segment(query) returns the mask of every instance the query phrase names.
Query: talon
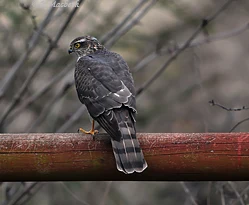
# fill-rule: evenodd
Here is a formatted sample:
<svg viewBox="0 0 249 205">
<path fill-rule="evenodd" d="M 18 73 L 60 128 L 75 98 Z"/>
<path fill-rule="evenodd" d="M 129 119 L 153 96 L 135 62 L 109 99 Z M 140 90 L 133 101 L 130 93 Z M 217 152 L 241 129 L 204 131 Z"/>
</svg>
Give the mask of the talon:
<svg viewBox="0 0 249 205">
<path fill-rule="evenodd" d="M 90 131 L 87 131 L 81 128 L 78 129 L 78 133 L 81 132 L 85 134 L 91 134 L 93 136 L 98 133 L 98 130 L 95 130 L 94 127 L 94 119 L 92 122 L 92 126 Z"/>
<path fill-rule="evenodd" d="M 90 134 L 94 136 L 94 135 L 98 133 L 98 130 L 93 130 L 87 131 L 81 128 L 79 128 L 78 131 L 78 133 L 81 132 L 85 134 Z"/>
</svg>

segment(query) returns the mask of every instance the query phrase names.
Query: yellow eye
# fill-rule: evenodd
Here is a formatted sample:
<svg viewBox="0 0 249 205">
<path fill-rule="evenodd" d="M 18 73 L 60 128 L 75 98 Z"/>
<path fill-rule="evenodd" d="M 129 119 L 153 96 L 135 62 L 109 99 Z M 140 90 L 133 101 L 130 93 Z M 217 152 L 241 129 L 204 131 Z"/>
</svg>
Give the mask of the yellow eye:
<svg viewBox="0 0 249 205">
<path fill-rule="evenodd" d="M 75 45 L 74 43 L 74 46 L 77 50 L 80 46 L 80 43 L 76 43 Z"/>
</svg>

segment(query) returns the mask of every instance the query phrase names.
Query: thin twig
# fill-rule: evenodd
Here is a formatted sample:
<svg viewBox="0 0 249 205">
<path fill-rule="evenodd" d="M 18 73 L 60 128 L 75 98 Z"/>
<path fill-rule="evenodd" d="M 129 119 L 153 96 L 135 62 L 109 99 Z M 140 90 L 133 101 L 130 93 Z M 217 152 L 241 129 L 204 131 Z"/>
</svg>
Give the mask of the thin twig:
<svg viewBox="0 0 249 205">
<path fill-rule="evenodd" d="M 61 184 L 66 191 L 75 199 L 82 204 L 86 205 L 90 205 L 90 204 L 86 202 L 81 199 L 76 195 L 66 186 L 64 182 L 61 182 Z"/>
<path fill-rule="evenodd" d="M 201 40 L 199 40 L 195 42 L 193 42 L 190 46 L 190 47 L 194 47 L 202 45 L 208 43 L 220 40 L 224 40 L 224 39 L 233 37 L 238 35 L 248 30 L 249 28 L 249 23 L 247 23 L 242 26 L 237 28 L 230 31 L 219 33 L 221 34 L 214 34 L 216 35 L 209 36 Z"/>
<path fill-rule="evenodd" d="M 245 205 L 245 204 L 242 198 L 241 197 L 241 196 L 238 191 L 234 185 L 234 183 L 230 181 L 228 181 L 228 183 L 234 192 L 237 198 L 240 202 L 241 205 Z"/>
<path fill-rule="evenodd" d="M 73 124 L 81 117 L 82 117 L 83 113 L 86 111 L 86 107 L 82 105 L 81 105 L 69 119 L 55 131 L 58 133 L 62 133 L 67 131 L 72 125 Z"/>
<path fill-rule="evenodd" d="M 152 0 L 137 16 L 137 17 L 132 20 L 131 21 L 130 23 L 126 25 L 127 26 L 123 28 L 123 29 L 118 32 L 116 32 L 116 34 L 106 42 L 105 47 L 108 48 L 112 47 L 115 44 L 119 38 L 125 34 L 138 23 L 141 18 L 146 14 L 157 1 L 158 0 Z"/>
<path fill-rule="evenodd" d="M 209 17 L 203 20 L 202 22 L 197 28 L 194 32 L 182 46 L 175 52 L 171 55 L 171 56 L 151 78 L 140 87 L 137 91 L 137 95 L 141 93 L 142 92 L 154 82 L 165 70 L 178 56 L 181 52 L 182 52 L 187 48 L 188 48 L 191 43 L 203 29 L 204 28 L 221 13 L 224 9 L 228 7 L 230 3 L 231 3 L 236 0 L 228 0 L 212 15 Z"/>
<path fill-rule="evenodd" d="M 21 201 L 23 198 L 24 197 L 29 193 L 31 192 L 31 190 L 35 188 L 38 184 L 38 182 L 33 182 L 31 185 L 26 188 L 24 188 L 24 190 L 19 194 L 11 199 L 12 200 L 8 202 L 7 205 L 17 205 L 17 203 Z"/>
<path fill-rule="evenodd" d="M 30 192 L 28 192 L 27 196 L 26 194 L 26 199 L 25 199 L 21 202 L 16 205 L 26 205 L 27 202 L 33 197 L 34 197 L 37 192 L 43 187 L 45 183 L 39 182 L 38 182 L 36 186 L 32 189 L 32 193 Z"/>
<path fill-rule="evenodd" d="M 194 67 L 193 65 L 193 67 L 195 71 L 196 79 L 198 85 L 201 92 L 200 98 L 201 97 L 204 101 L 205 96 L 207 95 L 207 91 L 205 89 L 203 85 L 203 81 L 202 80 L 200 68 L 201 66 L 201 60 L 197 53 L 193 48 Z M 204 126 L 204 132 L 208 132 L 208 124 L 206 116 L 208 116 L 208 111 L 206 107 L 201 111 L 202 115 L 202 119 Z"/>
<path fill-rule="evenodd" d="M 208 184 L 207 197 L 207 205 L 211 205 L 211 198 L 210 195 L 211 197 L 211 192 L 212 188 L 211 190 L 212 186 L 212 181 L 209 181 Z"/>
<path fill-rule="evenodd" d="M 34 32 L 37 32 L 38 31 L 37 20 L 36 22 L 36 17 L 32 12 L 31 7 L 30 9 L 30 5 L 28 5 L 28 6 L 23 3 L 20 3 L 21 8 L 22 8 L 27 11 L 28 14 L 31 20 L 33 27 Z M 43 31 L 45 30 L 42 30 L 41 36 L 45 37 L 47 40 L 47 42 L 51 44 L 52 43 L 52 39 L 48 34 Z M 56 19 L 54 18 L 52 19 L 51 17 L 50 21 L 51 23 L 53 19 Z M 59 16 L 57 15 L 59 14 L 52 16 L 54 17 Z M 59 2 L 58 0 L 57 2 Z"/>
<path fill-rule="evenodd" d="M 246 24 L 240 27 L 227 32 L 223 32 L 219 34 L 215 34 L 211 36 L 209 36 L 203 39 L 194 41 L 193 42 L 189 44 L 188 48 L 191 48 L 203 45 L 204 44 L 210 43 L 232 37 L 236 36 L 248 30 L 249 28 L 249 23 L 246 23 Z M 183 44 L 179 44 L 178 46 L 174 46 L 173 48 L 169 48 L 168 46 L 162 48 L 158 51 L 153 51 L 153 52 L 146 56 L 136 64 L 132 70 L 133 72 L 137 72 L 140 70 L 149 63 L 154 60 L 159 56 L 161 56 L 167 54 L 172 54 L 172 52 L 176 52 L 179 48 L 183 46 Z"/>
<path fill-rule="evenodd" d="M 122 21 L 109 32 L 103 36 L 100 40 L 100 42 L 102 42 L 104 44 L 114 35 L 131 19 L 139 10 L 147 1 L 148 3 L 148 0 L 140 0 L 140 1 L 131 11 Z"/>
<path fill-rule="evenodd" d="M 23 190 L 23 188 L 25 188 L 26 183 L 22 183 L 18 182 L 17 183 L 11 182 L 6 182 L 4 183 L 5 195 L 5 200 L 1 203 L 0 204 L 3 205 L 7 205 L 12 200 L 14 200 L 12 199 L 16 197 L 15 196 L 21 191 L 19 190 Z"/>
<path fill-rule="evenodd" d="M 34 128 L 42 123 L 43 121 L 49 113 L 50 113 L 51 109 L 56 102 L 60 99 L 61 99 L 61 97 L 65 95 L 70 88 L 74 85 L 74 81 L 69 81 L 71 82 L 66 83 L 64 87 L 61 90 L 61 91 L 56 94 L 50 101 L 51 102 L 47 102 L 40 113 L 40 114 L 36 119 L 31 125 L 28 129 L 27 132 L 35 131 L 34 130 Z"/>
<path fill-rule="evenodd" d="M 224 205 L 226 205 L 224 194 L 224 191 L 222 186 L 219 191 L 220 191 L 221 200 L 221 204 Z"/>
<path fill-rule="evenodd" d="M 238 202 L 241 197 L 243 197 L 243 195 L 247 194 L 247 193 L 249 189 L 249 185 L 244 189 L 243 190 L 240 194 L 240 197 L 236 199 L 235 200 L 232 204 L 233 205 L 234 205 Z"/>
<path fill-rule="evenodd" d="M 247 121 L 249 121 L 249 118 L 246 118 L 242 120 L 237 123 L 231 128 L 229 132 L 235 131 L 233 130 L 236 128 L 241 124 Z"/>
<path fill-rule="evenodd" d="M 195 199 L 195 198 L 192 194 L 190 190 L 188 188 L 184 182 L 180 182 L 180 184 L 185 192 L 188 196 L 190 199 L 192 203 L 192 204 L 197 205 L 198 205 L 198 204 Z"/>
<path fill-rule="evenodd" d="M 212 100 L 208 102 L 211 104 L 209 105 L 213 106 L 217 106 L 227 111 L 237 111 L 248 110 L 249 108 L 244 106 L 240 108 L 227 108 L 222 105 L 221 105 L 217 103 L 213 101 L 215 100 Z M 249 118 L 245 118 L 247 119 L 244 119 L 235 124 L 230 130 L 229 132 L 231 132 L 241 124 L 249 120 Z"/>
<path fill-rule="evenodd" d="M 70 62 L 61 72 L 60 72 L 53 77 L 45 86 L 38 91 L 37 91 L 31 96 L 26 99 L 25 100 L 17 109 L 12 112 L 6 120 L 6 123 L 9 123 L 16 118 L 16 116 L 22 112 L 25 108 L 35 102 L 43 95 L 50 90 L 50 88 L 64 77 L 72 68 L 75 63 Z"/>
<path fill-rule="evenodd" d="M 104 194 L 103 195 L 100 205 L 105 205 L 106 203 L 108 194 L 109 194 L 112 183 L 112 181 L 111 181 L 107 182 L 107 183 Z"/>
<path fill-rule="evenodd" d="M 56 46 L 59 40 L 67 27 L 76 13 L 76 12 L 78 9 L 78 7 L 75 7 L 71 12 L 59 31 L 56 36 L 55 39 L 52 44 L 50 44 L 44 55 L 41 59 L 42 60 L 38 61 L 31 71 L 31 72 L 25 81 L 20 89 L 14 97 L 13 101 L 10 104 L 2 116 L 0 120 L 0 127 L 4 125 L 3 124 L 6 118 L 16 105 L 18 104 L 21 99 L 21 98 L 34 77 L 43 64 L 45 63 L 48 58 L 50 54 Z M 85 0 L 79 0 L 79 6 L 83 1 Z"/>
<path fill-rule="evenodd" d="M 27 13 L 31 20 L 33 27 L 33 29 L 36 33 L 38 29 L 38 28 L 36 20 L 36 16 L 32 13 L 32 9 L 31 11 L 30 5 L 25 5 L 24 3 L 20 3 L 21 8 L 23 8 Z M 41 35 L 47 38 L 47 41 L 50 43 L 52 43 L 52 38 L 42 30 L 42 31 Z"/>
<path fill-rule="evenodd" d="M 212 100 L 208 102 L 211 104 L 209 105 L 213 106 L 217 106 L 227 111 L 237 111 L 248 110 L 249 108 L 249 107 L 243 106 L 240 108 L 227 108 L 224 106 L 218 103 L 217 103 L 213 100 Z"/>
<path fill-rule="evenodd" d="M 23 53 L 19 59 L 13 66 L 1 81 L 0 90 L 0 99 L 2 98 L 11 84 L 14 79 L 15 76 L 27 59 L 32 51 L 36 46 L 40 36 L 41 36 L 43 31 L 50 22 L 53 15 L 56 9 L 54 8 L 56 7 L 51 7 L 46 17 L 41 24 L 37 32 L 33 32 L 33 34 L 30 41 L 29 41 L 27 50 Z M 55 1 L 58 2 L 60 2 L 60 0 Z"/>
</svg>

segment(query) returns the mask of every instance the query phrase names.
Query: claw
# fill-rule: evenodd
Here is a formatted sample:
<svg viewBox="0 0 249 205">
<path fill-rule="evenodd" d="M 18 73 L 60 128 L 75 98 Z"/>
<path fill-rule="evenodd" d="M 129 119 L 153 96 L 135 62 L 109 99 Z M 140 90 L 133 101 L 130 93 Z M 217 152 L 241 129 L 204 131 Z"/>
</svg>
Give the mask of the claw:
<svg viewBox="0 0 249 205">
<path fill-rule="evenodd" d="M 87 131 L 81 128 L 78 129 L 78 133 L 81 132 L 85 134 L 91 134 L 92 135 L 94 140 L 95 140 L 95 139 L 94 135 L 98 133 L 98 130 L 95 130 L 94 127 L 94 119 L 92 122 L 92 127 L 90 131 Z"/>
<path fill-rule="evenodd" d="M 94 136 L 94 135 L 98 133 L 98 130 L 93 130 L 87 131 L 81 128 L 79 128 L 78 131 L 78 133 L 81 132 L 85 134 L 90 134 Z"/>
</svg>

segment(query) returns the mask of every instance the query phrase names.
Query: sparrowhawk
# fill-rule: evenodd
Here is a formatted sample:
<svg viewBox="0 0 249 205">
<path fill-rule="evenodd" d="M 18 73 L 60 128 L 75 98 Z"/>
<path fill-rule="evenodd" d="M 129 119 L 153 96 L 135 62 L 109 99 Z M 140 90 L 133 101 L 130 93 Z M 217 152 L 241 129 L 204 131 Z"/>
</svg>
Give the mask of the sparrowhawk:
<svg viewBox="0 0 249 205">
<path fill-rule="evenodd" d="M 138 141 L 136 137 L 135 119 L 136 115 L 136 104 L 134 82 L 128 66 L 122 57 L 118 54 L 107 50 L 96 38 L 89 36 L 83 36 L 73 40 L 70 45 L 69 53 L 75 52 L 78 57 L 75 70 L 75 81 L 77 93 L 80 101 L 86 106 L 89 113 L 93 120 L 92 129 L 87 132 L 81 128 L 80 129 L 82 132 L 94 135 L 96 132 L 94 129 L 94 120 L 96 120 L 105 131 L 110 135 L 117 168 L 118 170 L 128 174 L 135 172 L 141 172 L 146 169 L 147 165 Z"/>
</svg>

